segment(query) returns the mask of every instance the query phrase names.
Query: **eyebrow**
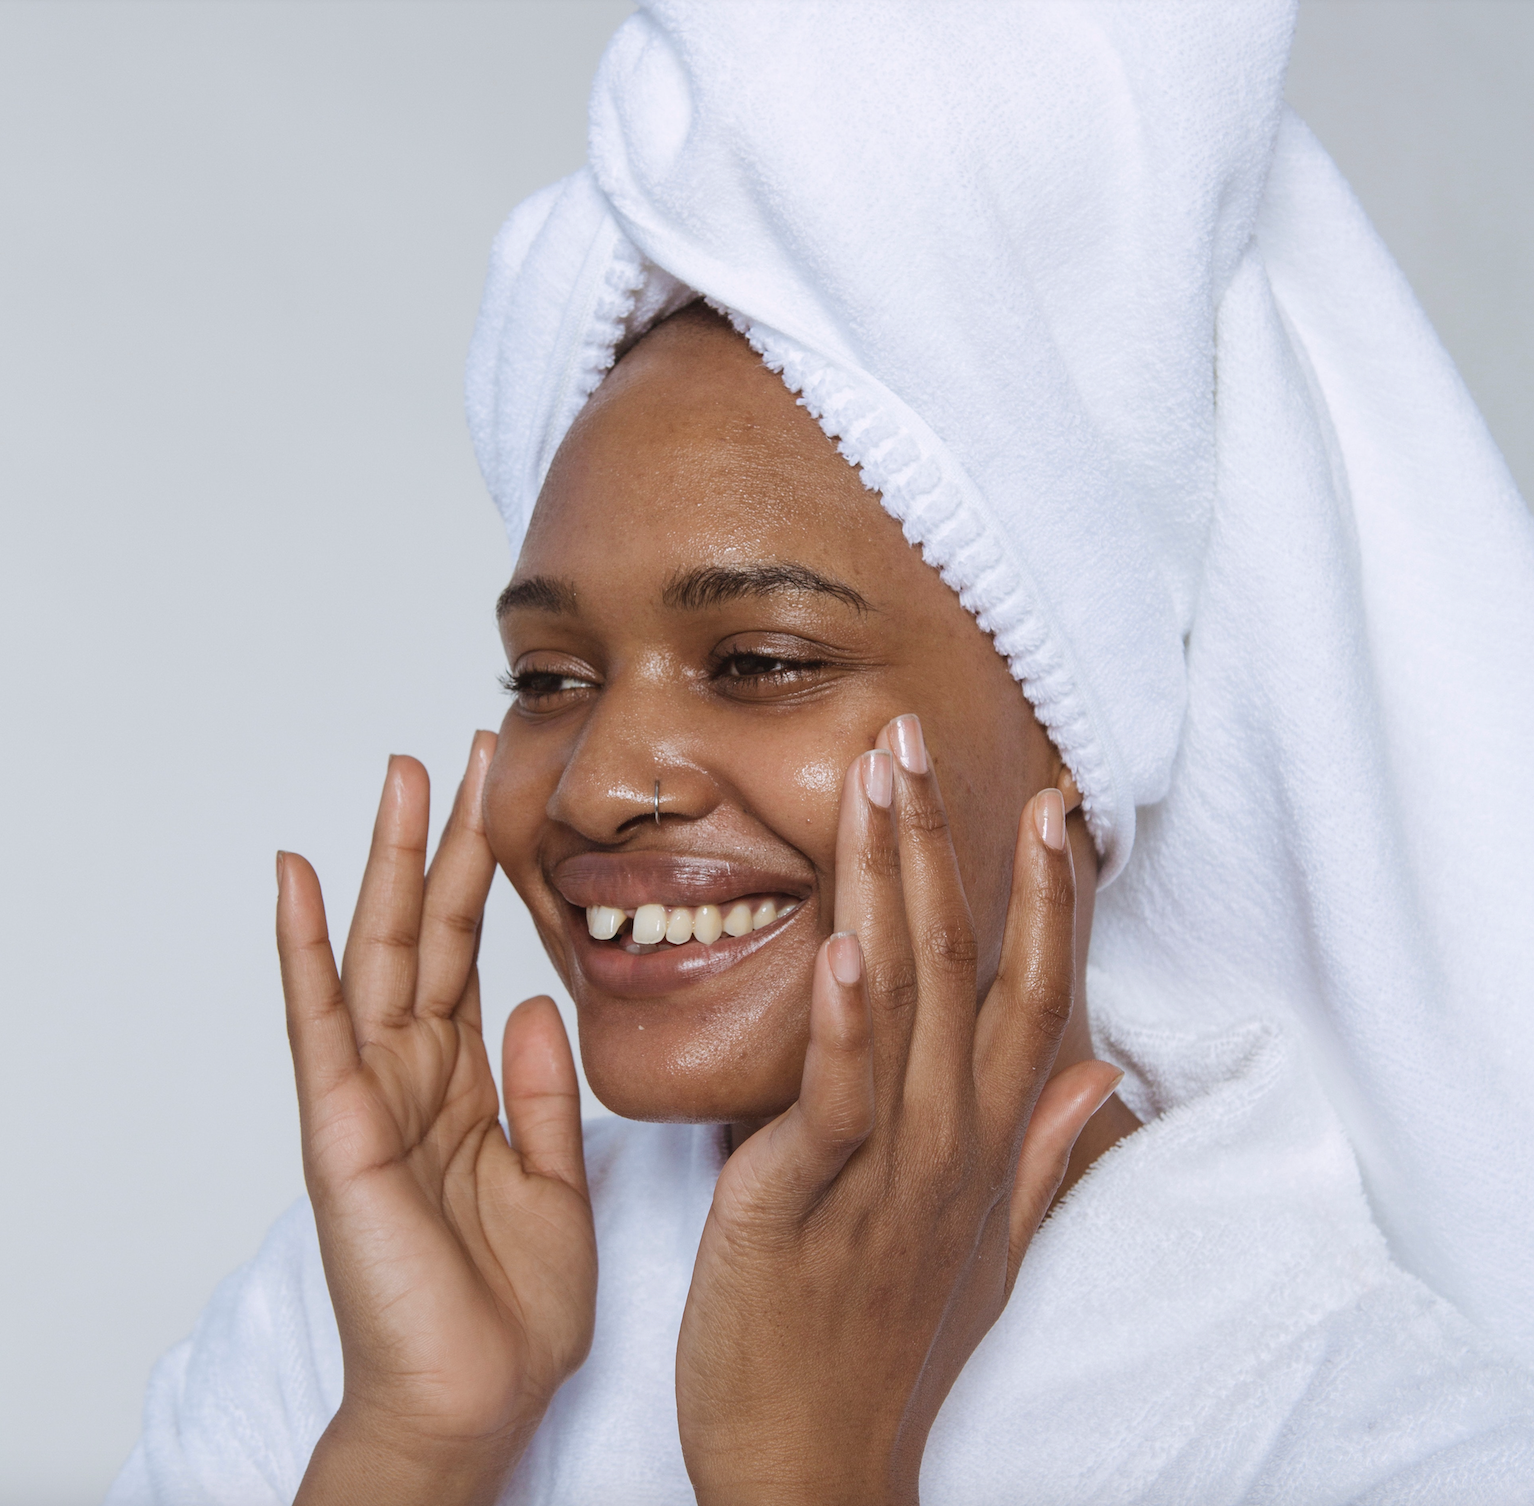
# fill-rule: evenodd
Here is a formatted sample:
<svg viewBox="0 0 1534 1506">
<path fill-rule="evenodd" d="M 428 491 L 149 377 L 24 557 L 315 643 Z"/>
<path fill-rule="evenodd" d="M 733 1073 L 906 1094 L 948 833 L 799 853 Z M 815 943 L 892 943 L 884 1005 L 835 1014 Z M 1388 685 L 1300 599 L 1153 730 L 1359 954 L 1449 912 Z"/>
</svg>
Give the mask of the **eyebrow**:
<svg viewBox="0 0 1534 1506">
<path fill-rule="evenodd" d="M 688 610 L 702 610 L 745 597 L 762 597 L 789 592 L 812 592 L 832 597 L 863 615 L 874 610 L 870 602 L 850 585 L 799 563 L 770 563 L 701 567 L 674 575 L 662 592 L 662 602 L 670 607 Z"/>
<path fill-rule="evenodd" d="M 662 591 L 662 604 L 678 610 L 704 610 L 734 600 L 793 592 L 811 592 L 832 597 L 863 615 L 875 610 L 867 599 L 852 586 L 799 563 L 769 563 L 700 567 L 674 575 Z M 554 615 L 573 615 L 579 610 L 576 590 L 572 582 L 542 575 L 511 582 L 501 593 L 495 606 L 498 620 L 514 610 L 535 610 Z"/>
<path fill-rule="evenodd" d="M 574 586 L 570 582 L 547 576 L 533 576 L 509 584 L 501 593 L 496 604 L 495 613 L 497 620 L 516 609 L 532 609 L 552 614 L 574 614 L 577 610 L 577 596 Z"/>
</svg>

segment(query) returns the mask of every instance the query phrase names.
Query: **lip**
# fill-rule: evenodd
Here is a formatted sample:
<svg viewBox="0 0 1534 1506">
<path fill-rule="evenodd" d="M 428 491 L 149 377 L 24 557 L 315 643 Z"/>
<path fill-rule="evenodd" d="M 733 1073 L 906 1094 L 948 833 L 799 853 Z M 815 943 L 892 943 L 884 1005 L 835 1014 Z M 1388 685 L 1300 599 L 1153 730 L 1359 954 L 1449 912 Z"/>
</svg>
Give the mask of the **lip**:
<svg viewBox="0 0 1534 1506">
<path fill-rule="evenodd" d="M 553 886 L 568 903 L 582 910 L 597 903 L 632 910 L 645 903 L 693 907 L 704 904 L 720 905 L 747 895 L 782 893 L 801 903 L 808 895 L 810 886 L 790 874 L 737 859 L 642 851 L 629 853 L 582 853 L 556 863 L 549 876 Z M 722 950 L 722 941 L 710 950 Z"/>
<path fill-rule="evenodd" d="M 801 902 L 793 910 L 761 929 L 736 937 L 724 936 L 708 947 L 694 939 L 679 946 L 665 946 L 654 952 L 637 954 L 590 937 L 583 908 L 567 908 L 565 914 L 577 968 L 594 987 L 608 994 L 634 998 L 654 997 L 672 993 L 690 984 L 715 977 L 757 953 L 808 912 L 809 906 Z"/>
</svg>

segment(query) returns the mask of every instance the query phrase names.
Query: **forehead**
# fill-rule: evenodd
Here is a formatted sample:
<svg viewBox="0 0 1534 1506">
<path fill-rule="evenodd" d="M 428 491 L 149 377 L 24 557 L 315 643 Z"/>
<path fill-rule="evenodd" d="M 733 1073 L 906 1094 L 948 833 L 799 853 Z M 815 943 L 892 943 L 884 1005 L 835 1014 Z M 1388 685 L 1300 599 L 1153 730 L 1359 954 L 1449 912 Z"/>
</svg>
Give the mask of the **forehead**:
<svg viewBox="0 0 1534 1506">
<path fill-rule="evenodd" d="M 657 545 L 719 559 L 812 555 L 822 564 L 873 550 L 891 522 L 817 423 L 741 338 L 715 317 L 688 313 L 664 325 L 638 344 L 600 386 L 560 446 L 535 509 L 517 573 L 551 570 L 566 573 L 601 541 L 620 534 L 635 546 L 634 566 Z"/>
</svg>

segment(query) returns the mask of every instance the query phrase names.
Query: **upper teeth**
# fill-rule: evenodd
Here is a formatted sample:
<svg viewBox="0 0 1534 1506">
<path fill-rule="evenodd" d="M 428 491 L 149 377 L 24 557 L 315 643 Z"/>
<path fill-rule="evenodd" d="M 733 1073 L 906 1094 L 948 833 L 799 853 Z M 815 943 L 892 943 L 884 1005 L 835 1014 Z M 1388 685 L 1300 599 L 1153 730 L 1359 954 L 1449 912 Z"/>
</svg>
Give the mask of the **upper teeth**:
<svg viewBox="0 0 1534 1506">
<path fill-rule="evenodd" d="M 665 941 L 677 946 L 693 939 L 710 946 L 724 934 L 739 936 L 764 927 L 795 908 L 798 902 L 789 898 L 780 902 L 769 896 L 736 900 L 723 908 L 709 903 L 695 908 L 648 903 L 631 910 L 605 905 L 588 906 L 586 913 L 589 934 L 597 940 L 613 940 L 627 922 L 632 921 L 631 940 L 638 945 L 651 945 Z"/>
</svg>

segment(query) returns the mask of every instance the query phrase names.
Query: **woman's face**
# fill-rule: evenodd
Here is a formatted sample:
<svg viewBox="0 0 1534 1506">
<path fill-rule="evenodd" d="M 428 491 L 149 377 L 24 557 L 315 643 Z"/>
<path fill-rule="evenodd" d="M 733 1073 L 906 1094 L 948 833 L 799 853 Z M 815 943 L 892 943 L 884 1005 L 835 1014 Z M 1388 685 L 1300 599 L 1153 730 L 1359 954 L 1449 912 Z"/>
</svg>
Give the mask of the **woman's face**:
<svg viewBox="0 0 1534 1506">
<path fill-rule="evenodd" d="M 695 306 L 651 332 L 609 375 L 564 440 L 544 485 L 499 621 L 516 690 L 488 779 L 485 810 L 492 849 L 526 904 L 577 1008 L 583 1065 L 595 1093 L 615 1112 L 638 1119 L 742 1122 L 775 1115 L 796 1099 L 804 1054 L 813 956 L 833 927 L 835 835 L 843 772 L 895 715 L 917 712 L 945 797 L 978 940 L 982 997 L 999 959 L 1017 821 L 1030 794 L 1058 778 L 1059 760 L 992 643 L 780 381 L 723 322 Z M 669 924 L 674 939 L 688 932 L 684 909 L 705 940 L 636 941 L 633 928 Z"/>
</svg>

